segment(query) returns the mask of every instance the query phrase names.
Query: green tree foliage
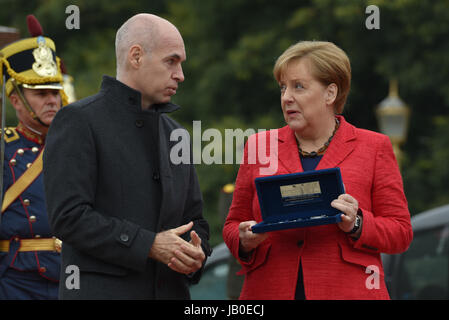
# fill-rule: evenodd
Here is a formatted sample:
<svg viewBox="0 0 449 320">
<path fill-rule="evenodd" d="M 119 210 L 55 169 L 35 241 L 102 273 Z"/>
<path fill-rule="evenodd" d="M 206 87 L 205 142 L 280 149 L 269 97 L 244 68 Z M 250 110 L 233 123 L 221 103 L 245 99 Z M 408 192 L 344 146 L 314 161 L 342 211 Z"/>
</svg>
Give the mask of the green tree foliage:
<svg viewBox="0 0 449 320">
<path fill-rule="evenodd" d="M 57 49 L 75 80 L 78 98 L 97 92 L 103 74 L 115 75 L 114 39 L 116 30 L 126 19 L 138 12 L 150 12 L 163 16 L 177 25 L 185 40 L 187 55 L 184 70 L 186 80 L 173 101 L 184 107 L 173 116 L 192 132 L 193 120 L 201 120 L 202 130 L 217 128 L 224 138 L 225 129 L 241 128 L 268 129 L 284 126 L 279 104 L 279 88 L 272 75 L 272 69 L 276 59 L 287 47 L 301 40 L 325 40 L 334 42 L 346 51 L 351 60 L 352 70 L 352 89 L 343 115 L 354 125 L 372 130 L 378 130 L 374 107 L 387 96 L 389 78 L 398 78 L 400 97 L 410 106 L 411 114 L 408 139 L 403 147 L 405 160 L 402 167 L 406 193 L 412 214 L 449 202 L 448 196 L 449 78 L 449 2 L 445 0 L 426 2 L 418 0 L 307 0 L 303 1 L 239 0 L 118 1 L 0 0 L 1 8 L 11 8 L 0 12 L 0 24 L 16 27 L 26 36 L 25 16 L 33 12 L 41 22 L 47 35 L 55 39 Z M 221 221 L 217 214 L 219 189 L 225 184 L 234 181 L 239 165 L 216 164 L 212 165 L 200 164 L 197 167 L 205 201 L 205 212 L 213 227 L 213 244 L 221 240 Z M 78 5 L 81 16 L 81 30 L 66 30 L 65 25 L 65 8 L 71 4 Z M 376 5 L 380 10 L 380 29 L 368 30 L 364 24 L 369 14 L 364 12 L 368 5 Z M 214 141 L 202 141 L 203 148 Z"/>
<path fill-rule="evenodd" d="M 421 136 L 424 152 L 411 151 L 408 153 L 403 166 L 404 170 L 404 182 L 407 188 L 406 192 L 409 203 L 409 207 L 416 213 L 435 207 L 449 203 L 448 181 L 449 177 L 449 116 L 435 116 L 432 122 L 433 132 L 432 136 Z"/>
</svg>

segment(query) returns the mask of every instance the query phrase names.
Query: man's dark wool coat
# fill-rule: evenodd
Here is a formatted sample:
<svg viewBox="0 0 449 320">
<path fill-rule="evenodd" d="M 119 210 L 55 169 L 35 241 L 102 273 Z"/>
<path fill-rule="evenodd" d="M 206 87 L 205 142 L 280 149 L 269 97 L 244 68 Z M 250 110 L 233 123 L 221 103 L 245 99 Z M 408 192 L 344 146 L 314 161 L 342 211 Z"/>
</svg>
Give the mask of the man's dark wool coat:
<svg viewBox="0 0 449 320">
<path fill-rule="evenodd" d="M 183 275 L 148 257 L 156 233 L 194 221 L 194 229 L 202 240 L 202 248 L 206 255 L 210 255 L 209 238 L 209 227 L 202 215 L 202 196 L 193 164 L 173 164 L 170 160 L 170 150 L 179 141 L 170 141 L 171 131 L 182 127 L 165 114 L 180 108 L 173 104 L 161 104 L 143 112 L 141 106 L 141 94 L 111 77 L 104 76 L 100 92 L 61 109 L 53 121 L 48 134 L 44 156 L 44 180 L 50 224 L 56 236 L 63 241 L 60 287 L 60 299 L 189 299 L 188 284 L 199 280 L 201 269 L 192 275 Z M 188 231 L 183 238 L 189 242 L 190 236 Z"/>
</svg>

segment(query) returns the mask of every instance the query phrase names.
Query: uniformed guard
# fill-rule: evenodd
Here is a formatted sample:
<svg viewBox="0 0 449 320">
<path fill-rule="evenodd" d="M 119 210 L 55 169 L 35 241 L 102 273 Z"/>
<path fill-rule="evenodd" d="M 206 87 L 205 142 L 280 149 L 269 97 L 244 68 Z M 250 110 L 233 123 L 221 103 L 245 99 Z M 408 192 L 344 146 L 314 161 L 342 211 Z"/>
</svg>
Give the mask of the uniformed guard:
<svg viewBox="0 0 449 320">
<path fill-rule="evenodd" d="M 67 97 L 63 91 L 63 78 L 61 73 L 59 59 L 56 55 L 54 42 L 49 38 L 44 36 L 39 22 L 32 16 L 27 17 L 28 28 L 32 37 L 14 42 L 0 49 L 0 79 L 5 79 L 4 90 L 16 112 L 18 123 L 17 127 L 3 128 L 4 148 L 2 218 L 0 224 L 0 299 L 57 299 L 60 270 L 60 242 L 52 236 L 47 218 L 42 175 L 42 157 L 47 131 L 57 111 L 66 103 Z"/>
</svg>

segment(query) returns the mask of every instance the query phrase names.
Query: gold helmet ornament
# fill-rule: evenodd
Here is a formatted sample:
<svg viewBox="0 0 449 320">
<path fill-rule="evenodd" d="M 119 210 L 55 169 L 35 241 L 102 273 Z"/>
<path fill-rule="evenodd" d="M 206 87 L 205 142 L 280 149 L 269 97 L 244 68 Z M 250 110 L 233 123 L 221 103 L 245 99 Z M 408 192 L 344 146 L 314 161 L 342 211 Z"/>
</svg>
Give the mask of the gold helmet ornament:
<svg viewBox="0 0 449 320">
<path fill-rule="evenodd" d="M 60 59 L 60 67 L 63 77 L 63 88 L 64 92 L 67 96 L 68 102 L 69 104 L 74 102 L 77 100 L 75 91 L 74 80 L 72 76 L 68 74 L 67 70 L 64 64 L 63 59 Z"/>
<path fill-rule="evenodd" d="M 49 38 L 43 36 L 43 31 L 41 26 L 37 19 L 32 15 L 27 15 L 27 21 L 28 29 L 32 37 L 16 41 L 0 49 L 0 82 L 5 74 L 5 87 L 6 95 L 9 96 L 15 89 L 23 101 L 24 98 L 20 88 L 35 89 L 55 89 L 60 90 L 63 105 L 67 105 L 67 97 L 63 90 L 63 78 L 60 67 L 60 60 L 56 55 L 54 42 Z M 36 119 L 34 113 L 27 102 L 24 101 L 32 116 Z"/>
</svg>

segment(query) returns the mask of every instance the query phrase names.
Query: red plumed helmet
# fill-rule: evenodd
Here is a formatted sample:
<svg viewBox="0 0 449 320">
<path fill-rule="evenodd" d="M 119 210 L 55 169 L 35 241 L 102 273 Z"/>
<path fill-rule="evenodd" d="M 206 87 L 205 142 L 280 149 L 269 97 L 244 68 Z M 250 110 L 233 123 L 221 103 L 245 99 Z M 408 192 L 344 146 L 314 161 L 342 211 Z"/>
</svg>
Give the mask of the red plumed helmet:
<svg viewBox="0 0 449 320">
<path fill-rule="evenodd" d="M 37 19 L 34 15 L 28 15 L 27 18 L 27 22 L 29 33 L 30 33 L 32 37 L 42 36 L 43 35 L 43 31 L 42 27 Z"/>
</svg>

